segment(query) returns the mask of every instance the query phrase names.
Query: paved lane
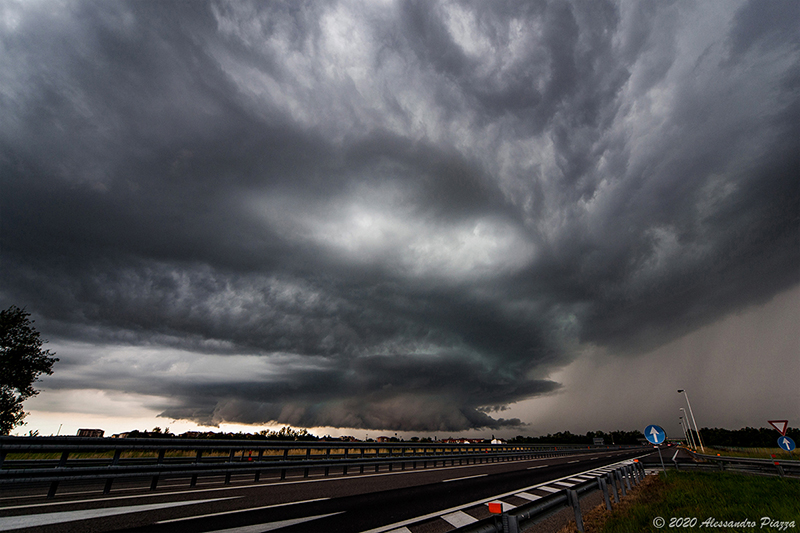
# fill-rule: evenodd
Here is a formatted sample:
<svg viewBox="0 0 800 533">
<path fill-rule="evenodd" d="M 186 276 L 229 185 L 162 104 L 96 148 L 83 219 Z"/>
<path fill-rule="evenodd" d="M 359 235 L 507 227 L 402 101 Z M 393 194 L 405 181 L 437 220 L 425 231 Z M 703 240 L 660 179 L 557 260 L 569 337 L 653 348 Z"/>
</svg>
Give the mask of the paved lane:
<svg viewBox="0 0 800 533">
<path fill-rule="evenodd" d="M 332 477 L 253 483 L 251 479 L 243 485 L 171 490 L 157 493 L 113 495 L 102 497 L 84 492 L 62 501 L 36 501 L 8 498 L 0 506 L 0 530 L 49 533 L 126 530 L 140 532 L 198 532 L 255 533 L 278 530 L 290 532 L 307 531 L 358 532 L 399 522 L 550 480 L 562 478 L 642 453 L 592 451 L 582 455 L 478 465 L 469 465 Z M 468 519 L 456 512 L 450 519 L 455 522 Z"/>
</svg>

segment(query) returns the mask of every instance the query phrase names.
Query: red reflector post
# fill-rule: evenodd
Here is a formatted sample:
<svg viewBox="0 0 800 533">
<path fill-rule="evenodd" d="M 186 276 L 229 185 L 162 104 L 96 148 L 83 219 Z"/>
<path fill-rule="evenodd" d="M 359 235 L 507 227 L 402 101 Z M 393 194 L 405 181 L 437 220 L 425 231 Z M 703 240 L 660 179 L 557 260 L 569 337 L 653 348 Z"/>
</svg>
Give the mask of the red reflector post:
<svg viewBox="0 0 800 533">
<path fill-rule="evenodd" d="M 487 504 L 489 505 L 488 506 L 490 513 L 495 514 L 501 514 L 502 512 L 502 503 L 492 502 Z"/>
</svg>

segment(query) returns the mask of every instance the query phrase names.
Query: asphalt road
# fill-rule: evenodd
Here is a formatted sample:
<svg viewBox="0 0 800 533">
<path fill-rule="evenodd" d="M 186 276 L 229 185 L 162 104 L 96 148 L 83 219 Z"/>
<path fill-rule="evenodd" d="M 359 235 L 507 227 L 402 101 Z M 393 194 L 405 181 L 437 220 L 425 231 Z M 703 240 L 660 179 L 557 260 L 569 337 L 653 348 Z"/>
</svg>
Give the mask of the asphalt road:
<svg viewBox="0 0 800 533">
<path fill-rule="evenodd" d="M 151 492 L 140 488 L 119 486 L 112 494 L 104 496 L 94 487 L 71 486 L 64 489 L 54 501 L 44 499 L 40 494 L 0 493 L 0 530 L 6 531 L 59 533 L 117 531 L 140 532 L 186 532 L 255 533 L 279 530 L 283 532 L 362 532 L 438 513 L 467 504 L 573 475 L 653 452 L 652 447 L 637 450 L 605 452 L 594 450 L 579 455 L 508 462 L 338 476 L 269 480 L 253 483 L 251 476 L 224 486 L 220 479 L 189 489 L 184 481 L 173 488 L 168 487 L 169 479 L 159 486 L 162 490 Z M 416 527 L 410 526 L 405 531 L 415 532 Z M 663 453 L 671 455 L 667 447 Z"/>
</svg>

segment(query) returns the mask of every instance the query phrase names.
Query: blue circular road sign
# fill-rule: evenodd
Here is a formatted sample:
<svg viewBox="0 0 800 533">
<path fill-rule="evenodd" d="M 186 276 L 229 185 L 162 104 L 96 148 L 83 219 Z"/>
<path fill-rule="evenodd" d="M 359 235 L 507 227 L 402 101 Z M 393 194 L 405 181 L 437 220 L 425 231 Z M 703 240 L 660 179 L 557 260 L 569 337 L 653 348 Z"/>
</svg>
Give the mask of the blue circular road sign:
<svg viewBox="0 0 800 533">
<path fill-rule="evenodd" d="M 786 451 L 790 452 L 794 450 L 796 446 L 794 440 L 789 437 L 785 436 L 781 436 L 778 440 L 779 447 Z"/>
<path fill-rule="evenodd" d="M 648 425 L 644 431 L 645 438 L 650 442 L 654 444 L 659 444 L 663 443 L 666 439 L 666 432 L 660 427 L 656 425 Z"/>
</svg>

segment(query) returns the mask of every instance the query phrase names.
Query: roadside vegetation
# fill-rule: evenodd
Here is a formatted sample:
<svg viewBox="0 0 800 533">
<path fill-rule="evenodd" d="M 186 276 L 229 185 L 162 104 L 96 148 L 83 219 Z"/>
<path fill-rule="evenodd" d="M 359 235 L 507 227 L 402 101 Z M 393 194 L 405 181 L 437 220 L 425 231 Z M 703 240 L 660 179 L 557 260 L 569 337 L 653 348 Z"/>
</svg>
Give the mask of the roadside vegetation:
<svg viewBox="0 0 800 533">
<path fill-rule="evenodd" d="M 800 479 L 759 476 L 725 472 L 669 472 L 650 477 L 610 512 L 603 505 L 589 511 L 584 517 L 585 533 L 632 533 L 666 531 L 675 532 L 708 529 L 719 532 L 766 531 L 788 531 L 800 527 Z M 573 522 L 558 533 L 570 533 L 577 530 Z"/>
<path fill-rule="evenodd" d="M 712 448 L 706 447 L 705 455 L 716 455 L 734 457 L 739 457 L 765 459 L 769 459 L 774 458 L 780 460 L 800 460 L 800 452 L 796 448 L 793 452 L 788 452 L 779 448 L 758 448 L 728 447 Z"/>
</svg>

